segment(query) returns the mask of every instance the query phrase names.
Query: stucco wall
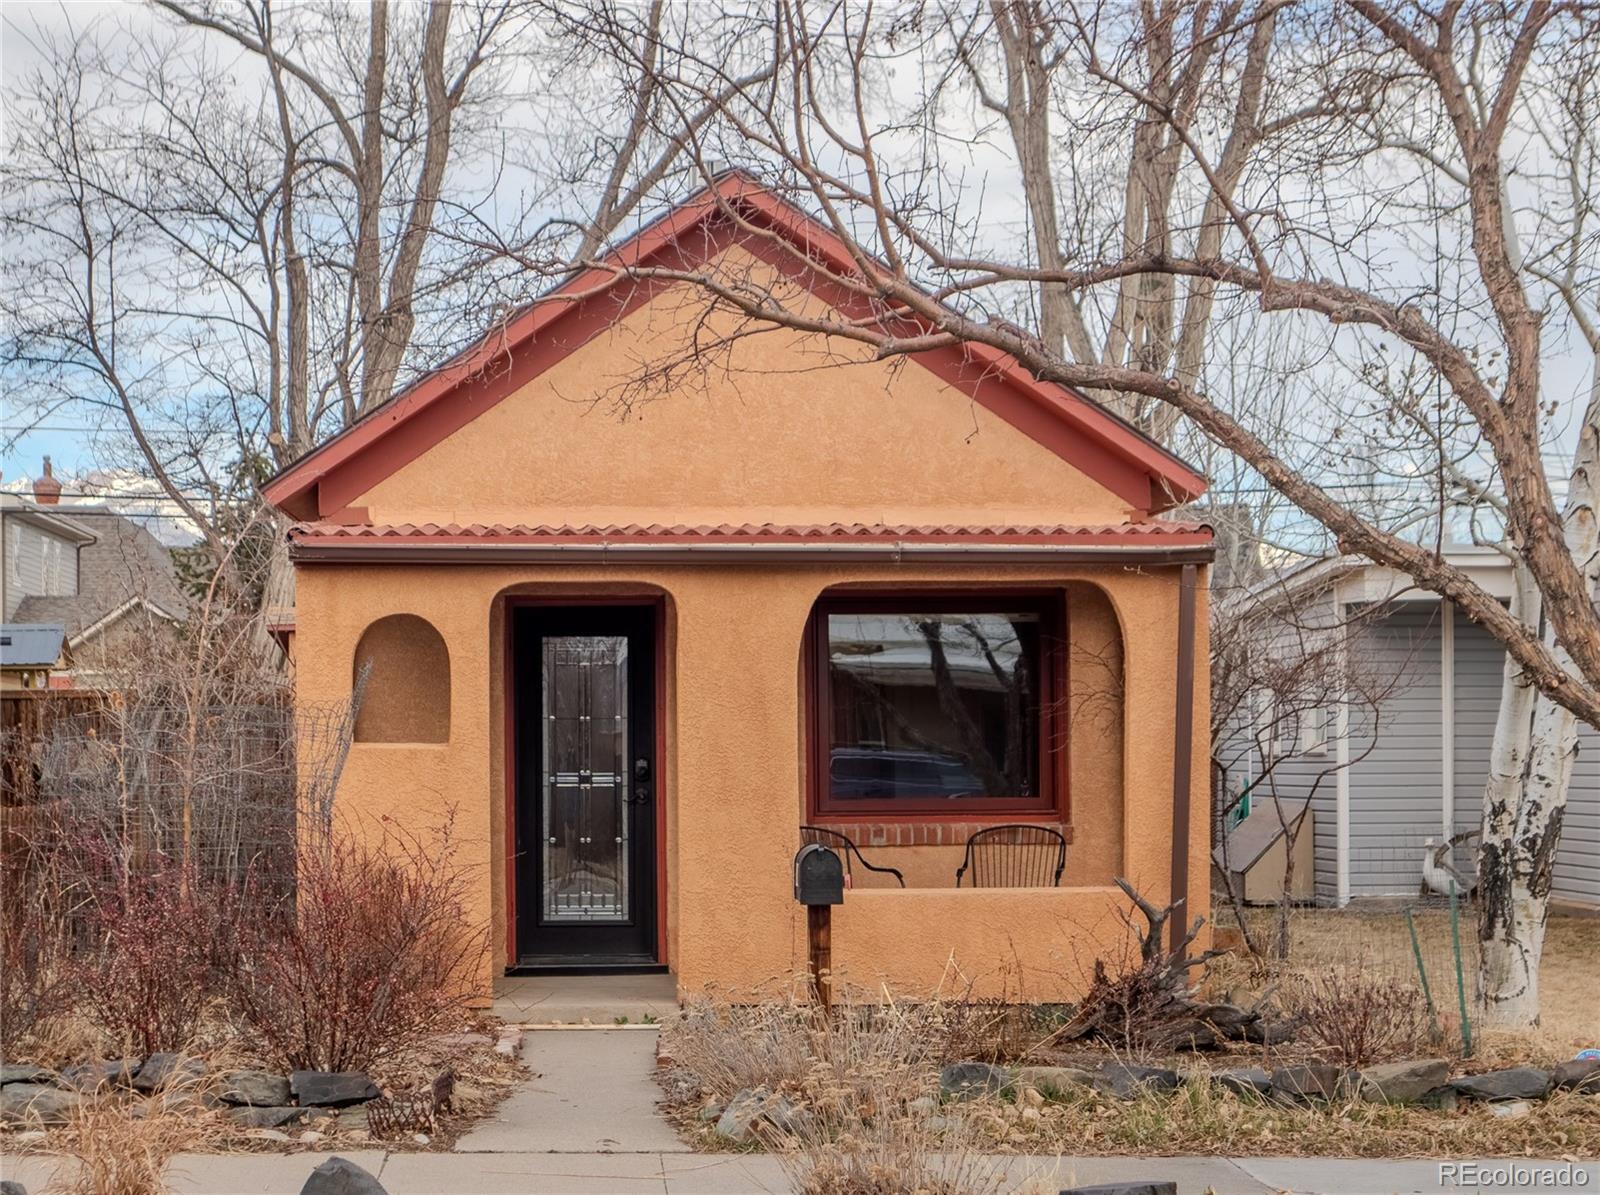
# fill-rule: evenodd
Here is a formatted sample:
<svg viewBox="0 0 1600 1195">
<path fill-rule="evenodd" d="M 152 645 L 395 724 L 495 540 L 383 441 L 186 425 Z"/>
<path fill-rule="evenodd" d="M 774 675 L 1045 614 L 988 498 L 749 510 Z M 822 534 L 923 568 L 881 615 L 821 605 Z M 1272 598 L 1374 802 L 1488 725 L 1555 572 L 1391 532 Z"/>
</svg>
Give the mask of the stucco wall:
<svg viewBox="0 0 1600 1195">
<path fill-rule="evenodd" d="M 668 959 L 683 989 L 750 988 L 777 980 L 804 965 L 804 919 L 790 893 L 790 861 L 798 843 L 798 796 L 802 782 L 800 655 L 805 622 L 819 593 L 856 581 L 903 586 L 985 583 L 1097 586 L 1106 594 L 1100 606 L 1081 600 L 1085 623 L 1072 632 L 1103 647 L 1112 616 L 1122 629 L 1121 662 L 1125 733 L 1109 736 L 1095 719 L 1072 721 L 1073 777 L 1086 786 L 1085 805 L 1074 805 L 1078 837 L 1069 856 L 1069 883 L 1098 884 L 1119 873 L 1156 897 L 1169 889 L 1177 569 L 1105 570 L 1019 566 L 985 568 L 797 565 L 550 566 L 319 565 L 298 570 L 297 679 L 303 701 L 338 700 L 349 695 L 353 652 L 367 624 L 389 613 L 410 613 L 431 621 L 451 647 L 450 741 L 437 744 L 357 743 L 352 747 L 338 799 L 344 813 L 424 824 L 456 806 L 459 839 L 477 875 L 472 917 L 493 923 L 494 972 L 505 960 L 503 597 L 528 592 L 567 596 L 662 592 L 669 602 L 667 742 L 659 794 L 667 813 Z M 984 929 L 997 909 L 995 896 L 966 890 L 925 891 L 898 904 L 871 903 L 864 892 L 843 910 L 837 961 L 919 984 L 953 955 L 965 971 L 1002 988 L 1005 960 L 1022 957 L 1042 997 L 1068 995 L 1074 984 L 1051 961 L 1107 930 L 1080 923 L 1083 910 L 1112 898 L 1066 889 L 1019 895 L 1004 936 Z M 1189 898 L 1195 913 L 1208 913 L 1205 801 L 1205 613 L 1202 593 L 1193 776 Z M 899 933 L 884 918 L 878 908 L 914 910 Z M 1118 817 L 1126 833 L 1107 830 Z"/>
<path fill-rule="evenodd" d="M 375 522 L 628 524 L 756 522 L 1013 523 L 1120 522 L 1130 514 L 1127 503 L 979 404 L 914 364 L 873 360 L 869 349 L 781 329 L 748 335 L 702 362 L 704 370 L 680 366 L 669 381 L 643 381 L 649 364 L 673 361 L 685 354 L 684 334 L 704 317 L 704 298 L 688 288 L 675 288 L 640 308 L 354 500 Z M 707 341 L 738 331 L 730 316 L 711 316 L 698 333 Z"/>
</svg>

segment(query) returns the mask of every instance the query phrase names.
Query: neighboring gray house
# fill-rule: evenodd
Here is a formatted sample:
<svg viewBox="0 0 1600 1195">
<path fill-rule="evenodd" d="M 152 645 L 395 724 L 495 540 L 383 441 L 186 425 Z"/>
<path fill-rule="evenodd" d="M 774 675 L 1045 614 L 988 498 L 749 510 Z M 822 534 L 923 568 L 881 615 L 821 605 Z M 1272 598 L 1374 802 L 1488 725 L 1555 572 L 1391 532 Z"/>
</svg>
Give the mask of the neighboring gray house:
<svg viewBox="0 0 1600 1195">
<path fill-rule="evenodd" d="M 172 626 L 184 618 L 190 603 L 176 577 L 170 551 L 136 522 L 104 506 L 60 506 L 61 488 L 46 457 L 44 474 L 35 482 L 33 499 L 0 492 L 0 621 L 10 627 L 55 626 L 64 631 L 71 665 L 64 675 L 77 688 L 99 685 L 106 662 L 126 647 L 126 637 Z"/>
<path fill-rule="evenodd" d="M 1305 564 L 1256 587 L 1245 601 L 1265 643 L 1273 642 L 1275 609 L 1294 606 L 1296 623 L 1332 627 L 1362 668 L 1398 679 L 1378 709 L 1376 724 L 1352 713 L 1352 702 L 1337 702 L 1287 742 L 1271 742 L 1273 733 L 1258 733 L 1236 760 L 1227 782 L 1235 793 L 1265 771 L 1259 743 L 1278 757 L 1261 789 L 1286 800 L 1310 797 L 1314 822 L 1315 899 L 1332 906 L 1370 897 L 1416 896 L 1427 845 L 1478 826 L 1500 693 L 1504 653 L 1488 634 L 1453 607 L 1394 571 L 1356 558 L 1326 558 Z M 1579 745 L 1554 878 L 1554 898 L 1566 903 L 1600 908 L 1600 734 L 1580 723 Z M 1510 564 L 1492 549 L 1447 545 L 1445 555 L 1492 595 L 1510 600 Z M 1470 871 L 1471 847 L 1456 853 L 1457 864 Z M 1349 617 L 1365 609 L 1371 620 Z"/>
</svg>

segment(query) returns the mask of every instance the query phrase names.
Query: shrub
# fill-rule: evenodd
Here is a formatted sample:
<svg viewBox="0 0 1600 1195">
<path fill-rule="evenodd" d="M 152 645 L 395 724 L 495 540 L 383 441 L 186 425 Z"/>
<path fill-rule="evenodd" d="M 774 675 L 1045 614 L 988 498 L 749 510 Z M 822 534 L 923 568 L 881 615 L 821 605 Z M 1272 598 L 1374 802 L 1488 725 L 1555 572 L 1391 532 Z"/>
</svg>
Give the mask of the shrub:
<svg viewBox="0 0 1600 1195">
<path fill-rule="evenodd" d="M 0 1055 L 12 1059 L 18 1046 L 52 1016 L 69 1008 L 71 986 L 66 979 L 66 949 L 58 926 L 52 923 L 40 902 L 13 898 L 14 894 L 8 891 L 4 907 L 0 912 Z"/>
<path fill-rule="evenodd" d="M 1333 966 L 1298 980 L 1284 996 L 1303 1020 L 1302 1038 L 1331 1062 L 1355 1068 L 1388 1059 L 1411 1056 L 1427 1047 L 1433 1036 L 1424 996 L 1415 987 L 1358 966 Z"/>
<path fill-rule="evenodd" d="M 85 1006 L 115 1043 L 143 1054 L 182 1049 L 194 1039 L 207 1006 L 230 986 L 237 967 L 241 910 L 248 904 L 234 886 L 203 882 L 193 866 L 158 856 L 146 862 L 138 872 L 91 894 L 96 944 L 79 959 L 74 969 Z"/>
<path fill-rule="evenodd" d="M 487 934 L 468 925 L 464 913 L 467 873 L 458 860 L 450 822 L 427 840 L 385 825 L 378 834 L 359 834 L 345 827 L 302 852 L 293 914 L 264 920 L 251 934 L 238 973 L 233 1002 L 272 1061 L 291 1069 L 351 1070 L 369 1067 L 379 1059 L 410 1048 L 460 1016 L 485 957 Z"/>
</svg>

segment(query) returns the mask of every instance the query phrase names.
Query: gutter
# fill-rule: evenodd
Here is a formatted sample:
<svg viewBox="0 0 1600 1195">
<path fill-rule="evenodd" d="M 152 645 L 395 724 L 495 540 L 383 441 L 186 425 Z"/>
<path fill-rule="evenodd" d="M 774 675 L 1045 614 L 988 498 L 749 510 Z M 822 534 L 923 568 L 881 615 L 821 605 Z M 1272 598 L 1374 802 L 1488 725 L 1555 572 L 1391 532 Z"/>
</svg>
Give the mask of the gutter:
<svg viewBox="0 0 1600 1195">
<path fill-rule="evenodd" d="M 714 543 L 698 544 L 607 541 L 568 544 L 484 543 L 459 542 L 411 544 L 381 541 L 360 545 L 343 536 L 319 540 L 290 540 L 289 557 L 298 564 L 400 564 L 621 563 L 645 561 L 671 563 L 720 563 L 738 560 L 766 563 L 800 562 L 844 558 L 862 562 L 975 564 L 1031 562 L 1172 565 L 1210 563 L 1215 548 L 1208 542 L 1153 546 L 1050 544 L 950 544 L 904 541 L 864 544 Z"/>
</svg>

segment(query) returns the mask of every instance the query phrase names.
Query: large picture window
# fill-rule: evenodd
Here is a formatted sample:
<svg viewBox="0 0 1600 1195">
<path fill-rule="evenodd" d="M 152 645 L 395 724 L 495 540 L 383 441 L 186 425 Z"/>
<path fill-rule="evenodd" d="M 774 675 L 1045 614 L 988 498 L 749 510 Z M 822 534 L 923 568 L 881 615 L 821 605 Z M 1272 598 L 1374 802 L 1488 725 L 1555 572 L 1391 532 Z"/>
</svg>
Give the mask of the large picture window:
<svg viewBox="0 0 1600 1195">
<path fill-rule="evenodd" d="M 813 687 L 813 804 L 818 814 L 861 815 L 1038 811 L 1055 806 L 1052 745 L 1058 633 L 1055 603 L 1030 598 L 828 600 L 818 605 L 811 630 Z"/>
</svg>

